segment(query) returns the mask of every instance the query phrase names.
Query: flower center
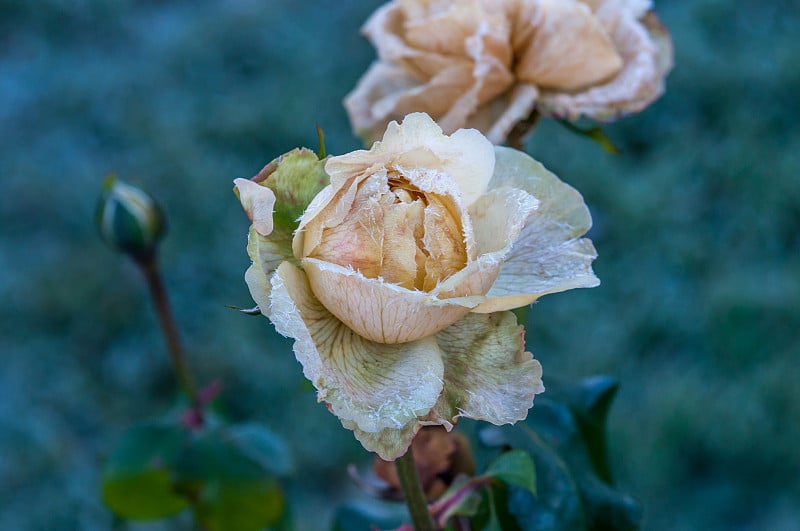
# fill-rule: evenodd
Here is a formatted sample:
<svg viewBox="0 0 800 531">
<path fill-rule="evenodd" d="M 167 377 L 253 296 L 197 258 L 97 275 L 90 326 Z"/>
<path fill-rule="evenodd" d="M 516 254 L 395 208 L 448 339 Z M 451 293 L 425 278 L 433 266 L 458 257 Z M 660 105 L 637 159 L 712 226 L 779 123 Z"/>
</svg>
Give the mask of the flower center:
<svg viewBox="0 0 800 531">
<path fill-rule="evenodd" d="M 345 192 L 335 204 L 335 211 L 347 210 L 338 223 L 335 216 L 319 216 L 327 219 L 318 245 L 304 249 L 304 255 L 358 270 L 367 278 L 380 278 L 408 289 L 430 291 L 440 282 L 463 268 L 467 261 L 466 247 L 458 209 L 454 201 L 446 196 L 421 191 L 395 170 L 377 173 L 364 179 L 356 185 L 355 194 Z"/>
</svg>

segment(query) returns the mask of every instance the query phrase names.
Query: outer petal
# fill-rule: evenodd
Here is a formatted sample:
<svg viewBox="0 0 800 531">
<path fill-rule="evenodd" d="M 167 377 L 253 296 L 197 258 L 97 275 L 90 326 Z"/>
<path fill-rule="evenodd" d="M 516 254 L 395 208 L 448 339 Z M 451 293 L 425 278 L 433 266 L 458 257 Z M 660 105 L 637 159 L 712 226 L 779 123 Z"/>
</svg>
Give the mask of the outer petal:
<svg viewBox="0 0 800 531">
<path fill-rule="evenodd" d="M 548 171 L 539 163 L 524 153 L 508 148 L 498 146 L 496 171 L 490 184 L 492 188 L 509 186 L 527 191 L 539 200 L 539 207 L 529 215 L 501 270 L 497 279 L 487 295 L 487 301 L 473 310 L 482 314 L 524 306 L 531 303 L 543 295 L 580 287 L 593 287 L 599 285 L 599 281 L 591 269 L 591 263 L 596 257 L 596 252 L 590 240 L 580 238 L 591 226 L 591 218 L 580 194 Z"/>
<path fill-rule="evenodd" d="M 357 428 L 352 422 L 347 421 L 343 421 L 342 424 L 345 428 L 353 430 L 355 436 L 366 450 L 376 453 L 383 459 L 389 461 L 396 459 L 406 452 L 416 434 L 422 426 L 416 419 L 399 429 L 389 428 L 374 433 L 366 432 Z"/>
<path fill-rule="evenodd" d="M 581 114 L 600 121 L 612 120 L 624 115 L 640 111 L 661 95 L 664 89 L 664 79 L 672 66 L 672 44 L 669 34 L 653 13 L 648 13 L 640 21 L 635 10 L 615 10 L 617 2 L 606 1 L 599 7 L 597 17 L 606 25 L 614 43 L 624 60 L 624 65 L 620 73 L 607 82 L 576 93 L 553 91 L 543 92 L 537 106 L 543 114 L 562 118 L 577 119 Z"/>
<path fill-rule="evenodd" d="M 486 421 L 499 425 L 523 420 L 533 403 L 534 395 L 544 391 L 541 376 L 541 366 L 524 347 L 524 331 L 522 326 L 518 326 L 514 314 L 510 312 L 499 312 L 487 315 L 471 314 L 438 334 L 436 338 L 444 354 L 444 391 L 436 410 L 453 421 L 460 416 Z"/>
<path fill-rule="evenodd" d="M 528 193 L 522 190 L 513 188 L 500 188 L 483 195 L 469 207 L 469 215 L 472 222 L 478 259 L 470 263 L 461 271 L 447 279 L 436 287 L 431 294 L 441 299 L 485 294 L 495 282 L 505 259 L 528 217 L 538 207 L 538 201 Z"/>
<path fill-rule="evenodd" d="M 405 343 L 430 336 L 452 324 L 469 312 L 471 308 L 483 301 L 483 297 L 473 297 L 462 299 L 439 300 L 426 292 L 409 290 L 379 279 L 366 278 L 357 271 L 334 264 L 311 258 L 305 258 L 303 264 L 314 293 L 326 308 L 331 309 L 348 327 L 367 339 L 386 344 Z"/>
<path fill-rule="evenodd" d="M 328 402 L 332 412 L 343 421 L 348 421 L 362 431 L 373 433 L 388 428 L 401 428 L 427 414 L 441 393 L 443 369 L 441 354 L 433 337 L 401 345 L 386 345 L 369 341 L 358 335 L 326 310 L 314 296 L 303 271 L 285 261 L 272 277 L 271 309 L 270 317 L 278 332 L 295 339 L 294 350 L 297 358 L 303 366 L 304 374 L 317 387 L 319 400 Z"/>
<path fill-rule="evenodd" d="M 259 234 L 266 236 L 272 232 L 273 228 L 273 219 L 272 219 L 276 198 L 272 190 L 248 179 L 238 178 L 234 181 L 239 198 L 243 207 Z"/>
<path fill-rule="evenodd" d="M 520 81 L 555 90 L 572 91 L 604 81 L 618 73 L 623 63 L 607 33 L 591 12 L 589 7 L 575 0 L 541 0 L 537 2 L 523 2 L 516 22 L 514 46 L 518 56 L 515 72 Z"/>
<path fill-rule="evenodd" d="M 264 315 L 269 316 L 269 297 L 271 289 L 269 279 L 272 274 L 282 262 L 288 260 L 295 262 L 292 252 L 292 233 L 286 226 L 276 225 L 273 230 L 268 236 L 264 236 L 259 233 L 255 226 L 251 226 L 248 238 L 247 252 L 253 263 L 245 274 L 245 279 L 252 297 Z"/>
</svg>

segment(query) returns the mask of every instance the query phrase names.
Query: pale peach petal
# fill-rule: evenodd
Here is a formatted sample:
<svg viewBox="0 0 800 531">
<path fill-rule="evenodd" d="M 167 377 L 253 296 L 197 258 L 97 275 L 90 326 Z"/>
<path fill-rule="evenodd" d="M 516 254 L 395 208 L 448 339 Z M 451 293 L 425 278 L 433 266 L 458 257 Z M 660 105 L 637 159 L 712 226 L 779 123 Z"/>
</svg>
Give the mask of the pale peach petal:
<svg viewBox="0 0 800 531">
<path fill-rule="evenodd" d="M 624 115 L 641 111 L 664 92 L 664 79 L 672 66 L 672 44 L 668 33 L 653 14 L 645 15 L 643 20 L 636 19 L 635 11 L 609 12 L 604 4 L 599 9 L 598 14 L 608 27 L 616 48 L 624 59 L 624 65 L 620 73 L 607 82 L 576 93 L 569 93 L 554 91 L 543 91 L 537 106 L 543 114 L 561 118 L 576 119 L 582 115 L 600 121 L 609 121 Z"/>
<path fill-rule="evenodd" d="M 263 314 L 269 316 L 269 296 L 271 289 L 269 278 L 282 262 L 287 261 L 297 263 L 291 251 L 292 236 L 291 232 L 287 227 L 276 225 L 271 233 L 267 236 L 260 235 L 255 226 L 251 226 L 248 236 L 247 252 L 252 262 L 245 275 L 245 279 L 252 297 Z"/>
<path fill-rule="evenodd" d="M 430 293 L 440 299 L 447 300 L 452 298 L 485 295 L 496 281 L 507 256 L 531 212 L 537 208 L 538 201 L 528 193 L 519 189 L 503 187 L 491 191 L 481 197 L 470 206 L 469 213 L 475 233 L 477 259 L 469 263 L 465 268 L 441 283 Z"/>
<path fill-rule="evenodd" d="M 367 340 L 357 334 L 334 316 L 316 299 L 302 270 L 286 262 L 280 266 L 272 278 L 271 307 L 270 318 L 279 333 L 295 339 L 294 350 L 306 376 L 318 390 L 318 400 L 327 402 L 332 412 L 342 420 L 352 422 L 354 427 L 365 432 L 375 433 L 388 428 L 398 429 L 427 415 L 441 393 L 443 369 L 440 351 L 433 337 L 398 345 L 388 345 Z"/>
<path fill-rule="evenodd" d="M 427 337 L 450 325 L 470 311 L 463 300 L 440 300 L 425 292 L 409 290 L 379 279 L 368 278 L 357 271 L 311 258 L 306 258 L 302 262 L 315 295 L 334 315 L 363 337 L 376 342 L 392 344 L 408 342 Z M 479 301 L 468 301 L 469 306 L 475 306 Z"/>
<path fill-rule="evenodd" d="M 275 202 L 275 195 L 272 190 L 248 179 L 238 178 L 233 181 L 241 203 L 244 209 L 257 231 L 264 236 L 269 235 L 273 229 L 273 214 Z"/>
<path fill-rule="evenodd" d="M 590 267 L 597 254 L 590 240 L 580 238 L 591 226 L 591 218 L 580 194 L 548 171 L 539 163 L 524 153 L 508 148 L 496 147 L 497 167 L 490 187 L 512 187 L 524 190 L 539 200 L 539 206 L 529 214 L 505 261 L 495 282 L 487 294 L 487 301 L 475 308 L 474 312 L 487 313 L 514 308 L 531 303 L 543 295 L 580 287 L 594 287 L 600 283 Z"/>
<path fill-rule="evenodd" d="M 623 63 L 609 36 L 592 14 L 588 7 L 575 0 L 541 0 L 537 2 L 523 2 L 516 23 L 514 35 L 514 47 L 517 57 L 515 72 L 520 80 L 547 89 L 572 91 L 607 80 L 618 73 Z"/>
<path fill-rule="evenodd" d="M 486 421 L 499 425 L 523 420 L 532 406 L 535 395 L 544 391 L 541 366 L 524 347 L 524 328 L 518 325 L 514 314 L 510 312 L 499 312 L 485 315 L 470 314 L 450 327 L 438 333 L 436 337 L 444 358 L 444 391 L 434 409 L 453 422 L 460 416 Z"/>
<path fill-rule="evenodd" d="M 271 285 L 269 278 L 257 263 L 253 263 L 245 272 L 245 281 L 252 298 L 263 315 L 269 317 Z"/>
</svg>

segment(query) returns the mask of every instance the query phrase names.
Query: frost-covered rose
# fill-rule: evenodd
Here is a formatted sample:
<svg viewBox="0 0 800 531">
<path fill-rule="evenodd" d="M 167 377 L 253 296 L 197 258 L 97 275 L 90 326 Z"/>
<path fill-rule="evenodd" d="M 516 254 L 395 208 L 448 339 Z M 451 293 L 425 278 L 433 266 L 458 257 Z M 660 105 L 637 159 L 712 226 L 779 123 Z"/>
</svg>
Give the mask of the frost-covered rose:
<svg viewBox="0 0 800 531">
<path fill-rule="evenodd" d="M 651 11 L 649 0 L 394 0 L 378 9 L 362 29 L 378 51 L 378 58 L 344 102 L 355 131 L 368 141 L 378 138 L 388 123 L 416 110 L 430 114 L 447 133 L 466 126 L 480 129 L 493 143 L 502 143 L 513 126 L 535 109 L 547 116 L 575 119 L 582 115 L 602 122 L 643 109 L 663 92 L 664 77 L 673 64 L 670 36 Z"/>
<path fill-rule="evenodd" d="M 254 180 L 236 179 L 240 199 L 253 222 L 247 247 L 253 263 L 245 275 L 252 296 L 280 333 L 295 339 L 294 352 L 319 396 L 368 449 L 390 460 L 404 453 L 417 430 L 424 425 L 443 425 L 450 430 L 459 415 L 503 425 L 524 419 L 535 395 L 543 390 L 540 366 L 524 348 L 523 331 L 510 309 L 530 304 L 544 294 L 599 284 L 590 267 L 596 253 L 590 241 L 581 238 L 592 222 L 580 195 L 524 153 L 493 145 L 477 130 L 460 130 L 447 137 L 428 115 L 417 113 L 390 124 L 383 138 L 368 151 L 357 151 L 318 162 L 312 152 L 295 151 L 268 165 Z M 294 226 L 287 222 L 288 213 L 316 193 Z M 323 188 L 320 179 L 322 164 L 331 182 Z"/>
</svg>

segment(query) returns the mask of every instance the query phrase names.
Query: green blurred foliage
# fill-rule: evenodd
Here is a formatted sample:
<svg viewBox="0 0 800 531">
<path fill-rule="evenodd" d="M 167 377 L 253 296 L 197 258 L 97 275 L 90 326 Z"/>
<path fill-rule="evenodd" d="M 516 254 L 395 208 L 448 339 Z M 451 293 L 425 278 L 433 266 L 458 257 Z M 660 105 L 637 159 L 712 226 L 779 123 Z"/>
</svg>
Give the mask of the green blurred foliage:
<svg viewBox="0 0 800 531">
<path fill-rule="evenodd" d="M 0 354 L 0 529 L 109 529 L 115 521 L 100 499 L 100 462 L 129 425 L 154 418 L 174 401 L 174 380 L 138 270 L 102 245 L 92 225 L 94 203 L 103 176 L 111 172 L 152 192 L 170 217 L 170 233 L 162 245 L 162 264 L 192 362 L 201 381 L 223 380 L 223 405 L 230 419 L 263 422 L 292 443 L 298 473 L 286 490 L 302 529 L 316 529 L 331 516 L 335 504 L 356 494 L 345 477 L 345 464 L 369 457 L 305 387 L 289 342 L 276 336 L 265 319 L 244 316 L 224 306 L 252 306 L 242 276 L 249 262 L 244 249 L 248 223 L 231 192 L 232 178 L 253 176 L 267 161 L 297 146 L 317 147 L 316 122 L 324 128 L 329 154 L 359 148 L 340 103 L 375 55 L 356 30 L 379 1 L 213 1 L 49 0 L 34 3 L 0 0 Z M 599 288 L 545 297 L 528 312 L 527 346 L 543 362 L 546 386 L 554 376 L 570 381 L 595 373 L 613 374 L 622 383 L 609 420 L 610 459 L 617 485 L 642 501 L 644 529 L 792 529 L 800 518 L 799 388 L 794 376 L 800 355 L 800 112 L 795 102 L 800 91 L 800 12 L 796 1 L 673 0 L 656 4 L 676 43 L 676 65 L 663 98 L 645 112 L 602 129 L 623 153 L 612 157 L 590 141 L 542 119 L 529 145 L 529 151 L 583 194 L 593 213 Z M 133 526 L 129 529 L 177 529 L 176 524 Z"/>
</svg>

